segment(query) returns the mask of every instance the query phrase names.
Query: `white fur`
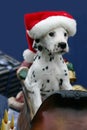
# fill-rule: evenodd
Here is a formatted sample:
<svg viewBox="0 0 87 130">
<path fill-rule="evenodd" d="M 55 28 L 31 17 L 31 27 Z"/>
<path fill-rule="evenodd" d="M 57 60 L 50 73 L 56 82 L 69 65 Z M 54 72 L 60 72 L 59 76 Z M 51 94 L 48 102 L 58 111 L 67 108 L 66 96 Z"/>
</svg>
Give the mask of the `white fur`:
<svg viewBox="0 0 87 130">
<path fill-rule="evenodd" d="M 60 27 L 57 28 L 51 31 L 52 32 L 54 33 L 54 36 L 49 36 L 50 32 L 46 35 L 44 37 L 40 38 L 40 42 L 38 43 L 37 44 L 35 40 L 33 43 L 33 47 L 36 47 L 37 51 L 34 62 L 33 63 L 31 67 L 28 72 L 28 74 L 24 82 L 26 87 L 29 92 L 30 101 L 31 101 L 34 113 L 35 114 L 42 102 L 42 98 L 41 94 L 45 94 L 45 97 L 49 92 L 55 91 L 62 90 L 60 89 L 68 90 L 72 89 L 72 87 L 70 83 L 69 78 L 68 70 L 66 64 L 63 59 L 61 55 L 69 51 L 68 42 L 67 44 L 68 37 L 68 33 L 67 32 L 64 28 Z M 62 49 L 60 46 L 61 43 L 66 43 L 66 47 Z M 42 46 L 43 49 L 40 51 L 38 50 L 38 46 Z M 67 35 L 65 36 L 64 37 L 65 32 Z"/>
</svg>

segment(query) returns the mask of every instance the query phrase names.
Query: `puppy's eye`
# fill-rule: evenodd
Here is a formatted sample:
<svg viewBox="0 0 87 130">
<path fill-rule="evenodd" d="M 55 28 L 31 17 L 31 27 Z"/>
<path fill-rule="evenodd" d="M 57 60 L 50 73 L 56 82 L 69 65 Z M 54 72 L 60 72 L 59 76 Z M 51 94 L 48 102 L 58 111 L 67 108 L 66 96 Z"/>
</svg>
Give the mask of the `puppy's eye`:
<svg viewBox="0 0 87 130">
<path fill-rule="evenodd" d="M 40 42 L 40 39 L 35 39 L 35 42 L 38 43 Z"/>
<path fill-rule="evenodd" d="M 54 32 L 50 32 L 49 35 L 50 36 L 52 37 L 56 34 Z"/>
<path fill-rule="evenodd" d="M 66 33 L 65 31 L 64 36 L 67 37 L 68 35 L 67 31 Z"/>
</svg>

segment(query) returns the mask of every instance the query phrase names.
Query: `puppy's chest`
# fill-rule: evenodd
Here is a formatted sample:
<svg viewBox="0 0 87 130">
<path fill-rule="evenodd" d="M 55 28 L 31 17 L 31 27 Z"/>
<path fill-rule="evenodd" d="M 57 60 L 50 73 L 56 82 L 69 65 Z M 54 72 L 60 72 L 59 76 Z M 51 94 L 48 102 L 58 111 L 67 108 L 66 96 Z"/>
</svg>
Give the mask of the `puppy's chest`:
<svg viewBox="0 0 87 130">
<path fill-rule="evenodd" d="M 44 74 L 47 75 L 52 75 L 50 76 L 55 75 L 56 76 L 61 75 L 65 72 L 63 71 L 67 71 L 67 68 L 65 63 L 62 57 L 63 56 L 57 57 L 50 57 L 50 56 L 46 58 L 39 56 L 38 56 L 34 63 L 36 73 L 43 76 Z"/>
</svg>

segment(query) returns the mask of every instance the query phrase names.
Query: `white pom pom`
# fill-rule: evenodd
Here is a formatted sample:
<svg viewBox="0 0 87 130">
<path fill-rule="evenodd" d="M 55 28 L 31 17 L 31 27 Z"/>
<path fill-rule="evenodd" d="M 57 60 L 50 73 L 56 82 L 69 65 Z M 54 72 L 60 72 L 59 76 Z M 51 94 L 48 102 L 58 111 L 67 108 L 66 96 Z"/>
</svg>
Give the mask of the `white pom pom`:
<svg viewBox="0 0 87 130">
<path fill-rule="evenodd" d="M 35 55 L 35 53 L 28 49 L 26 49 L 25 51 L 24 49 L 23 56 L 25 61 L 29 63 L 32 63 Z"/>
</svg>

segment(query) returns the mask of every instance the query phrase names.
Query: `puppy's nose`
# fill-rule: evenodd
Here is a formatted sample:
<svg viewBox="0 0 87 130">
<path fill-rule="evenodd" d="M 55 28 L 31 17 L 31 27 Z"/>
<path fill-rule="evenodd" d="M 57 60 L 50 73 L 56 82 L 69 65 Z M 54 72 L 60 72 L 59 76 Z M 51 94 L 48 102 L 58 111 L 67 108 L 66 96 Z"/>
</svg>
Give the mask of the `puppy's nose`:
<svg viewBox="0 0 87 130">
<path fill-rule="evenodd" d="M 64 42 L 60 42 L 59 44 L 58 42 L 58 47 L 61 47 L 61 49 L 65 49 L 66 47 L 66 43 Z"/>
</svg>

